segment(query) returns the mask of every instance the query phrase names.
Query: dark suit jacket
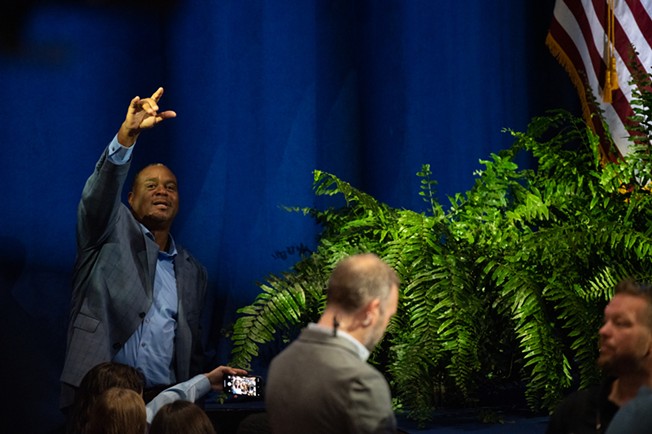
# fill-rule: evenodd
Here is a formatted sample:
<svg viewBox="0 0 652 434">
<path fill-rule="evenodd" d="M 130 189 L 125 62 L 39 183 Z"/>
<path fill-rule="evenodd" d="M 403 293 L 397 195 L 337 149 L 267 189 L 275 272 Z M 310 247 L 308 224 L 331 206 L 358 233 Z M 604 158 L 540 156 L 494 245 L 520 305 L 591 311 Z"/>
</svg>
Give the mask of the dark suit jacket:
<svg viewBox="0 0 652 434">
<path fill-rule="evenodd" d="M 272 360 L 268 374 L 265 402 L 272 432 L 282 434 L 295 434 L 397 433 L 396 422 L 392 407 L 389 387 L 384 377 L 380 372 L 360 358 L 353 343 L 342 337 L 336 337 L 310 329 L 304 329 L 299 337 Z"/>
<path fill-rule="evenodd" d="M 73 276 L 72 304 L 67 338 L 67 349 L 61 380 L 63 384 L 61 406 L 65 407 L 70 404 L 73 396 L 68 385 L 77 387 L 88 370 L 99 363 L 110 361 L 139 326 L 152 303 L 153 286 L 158 250 L 157 244 L 143 233 L 142 228 L 131 212 L 121 201 L 121 192 L 131 164 L 115 165 L 108 161 L 106 149 L 83 190 L 78 209 L 77 238 L 77 255 Z M 179 301 L 175 342 L 174 367 L 177 381 L 183 381 L 203 371 L 200 332 L 200 319 L 207 283 L 205 268 L 183 248 L 177 245 L 177 256 L 174 263 Z"/>
<path fill-rule="evenodd" d="M 598 385 L 573 392 L 562 400 L 550 417 L 545 434 L 601 434 L 605 432 L 619 407 L 608 399 L 615 377 L 607 377 Z"/>
</svg>

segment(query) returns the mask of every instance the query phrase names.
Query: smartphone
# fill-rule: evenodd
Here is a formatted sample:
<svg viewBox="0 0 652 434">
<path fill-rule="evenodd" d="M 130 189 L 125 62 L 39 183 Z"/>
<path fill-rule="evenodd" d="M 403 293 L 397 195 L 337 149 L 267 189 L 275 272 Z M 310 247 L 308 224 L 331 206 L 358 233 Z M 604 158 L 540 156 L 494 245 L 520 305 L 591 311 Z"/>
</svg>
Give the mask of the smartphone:
<svg viewBox="0 0 652 434">
<path fill-rule="evenodd" d="M 236 375 L 224 374 L 223 387 L 224 392 L 234 395 L 258 398 L 262 397 L 263 391 L 263 382 L 262 377 L 254 375 Z"/>
</svg>

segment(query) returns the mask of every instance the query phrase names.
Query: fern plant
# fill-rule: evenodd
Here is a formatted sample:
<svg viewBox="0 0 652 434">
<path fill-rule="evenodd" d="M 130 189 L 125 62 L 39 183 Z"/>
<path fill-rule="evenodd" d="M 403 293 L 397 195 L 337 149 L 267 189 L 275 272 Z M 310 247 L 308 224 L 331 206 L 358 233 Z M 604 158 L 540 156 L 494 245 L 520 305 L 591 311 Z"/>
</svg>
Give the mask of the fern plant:
<svg viewBox="0 0 652 434">
<path fill-rule="evenodd" d="M 445 209 L 434 196 L 436 183 L 427 164 L 417 174 L 428 212 L 392 208 L 329 173 L 314 171 L 314 194 L 342 198 L 341 206 L 327 209 L 290 208 L 314 219 L 323 228 L 316 249 L 281 276 L 270 276 L 253 304 L 241 308 L 232 333 L 232 364 L 246 367 L 259 356 L 262 345 L 276 341 L 286 345 L 307 322 L 316 320 L 324 308 L 326 280 L 335 264 L 344 257 L 357 252 L 375 252 L 396 269 L 402 281 L 400 307 L 388 328 L 387 334 L 370 359 L 389 379 L 398 407 L 414 420 L 426 422 L 438 406 L 483 406 L 507 389 L 522 391 L 522 398 L 532 410 L 550 410 L 569 389 L 586 386 L 598 380 L 596 339 L 603 308 L 616 282 L 628 276 L 649 281 L 652 262 L 652 197 L 647 184 L 652 176 L 652 160 L 649 154 L 650 128 L 645 115 L 652 106 L 649 87 L 639 87 L 639 116 L 632 125 L 638 132 L 629 154 L 619 161 L 601 161 L 599 141 L 584 121 L 560 110 L 533 119 L 525 132 L 507 131 L 515 138 L 512 146 L 482 162 L 484 169 L 477 172 L 475 184 L 467 193 L 454 195 Z M 533 160 L 533 168 L 521 169 L 516 162 L 524 153 Z"/>
</svg>

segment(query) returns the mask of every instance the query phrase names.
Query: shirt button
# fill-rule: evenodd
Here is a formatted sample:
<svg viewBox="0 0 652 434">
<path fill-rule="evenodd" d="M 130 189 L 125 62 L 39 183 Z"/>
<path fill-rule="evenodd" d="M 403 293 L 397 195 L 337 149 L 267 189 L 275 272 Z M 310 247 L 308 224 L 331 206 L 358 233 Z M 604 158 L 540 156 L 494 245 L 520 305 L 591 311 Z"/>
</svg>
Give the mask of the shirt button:
<svg viewBox="0 0 652 434">
<path fill-rule="evenodd" d="M 146 314 L 145 312 L 141 312 L 140 314 L 139 312 L 139 316 L 142 320 L 142 318 L 145 318 Z"/>
</svg>

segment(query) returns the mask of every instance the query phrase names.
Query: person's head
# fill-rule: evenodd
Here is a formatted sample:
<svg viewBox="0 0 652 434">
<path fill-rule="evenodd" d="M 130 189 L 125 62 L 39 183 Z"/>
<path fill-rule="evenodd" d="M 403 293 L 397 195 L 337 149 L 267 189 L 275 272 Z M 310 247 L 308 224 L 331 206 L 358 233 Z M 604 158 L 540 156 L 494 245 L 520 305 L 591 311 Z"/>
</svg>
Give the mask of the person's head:
<svg viewBox="0 0 652 434">
<path fill-rule="evenodd" d="M 148 434 L 216 434 L 214 426 L 204 410 L 196 404 L 189 401 L 179 400 L 165 405 L 157 412 L 153 419 Z"/>
<path fill-rule="evenodd" d="M 148 428 L 147 424 L 146 407 L 141 395 L 135 391 L 131 389 L 116 387 L 112 387 L 103 392 L 97 399 L 91 409 L 86 431 L 82 434 L 146 434 Z"/>
<path fill-rule="evenodd" d="M 136 219 L 151 230 L 168 230 L 177 214 L 179 205 L 177 178 L 169 168 L 162 164 L 151 164 L 142 169 L 135 177 L 131 190 L 128 195 L 128 202 Z"/>
<path fill-rule="evenodd" d="M 652 373 L 652 288 L 630 280 L 626 280 L 619 283 L 615 288 L 614 295 L 604 310 L 604 322 L 599 331 L 600 351 L 597 364 L 607 373 L 618 376 L 625 374 L 637 374 L 643 372 Z"/>
<path fill-rule="evenodd" d="M 139 394 L 142 394 L 145 382 L 142 373 L 134 368 L 124 364 L 112 362 L 104 362 L 95 366 L 85 374 L 75 394 L 75 398 L 71 411 L 68 426 L 68 433 L 78 433 L 84 431 L 84 425 L 88 419 L 91 408 L 100 395 L 111 387 L 119 387 L 133 390 Z"/>
<path fill-rule="evenodd" d="M 339 262 L 333 271 L 329 279 L 327 289 L 327 304 L 345 314 L 358 319 L 362 330 L 361 342 L 371 351 L 381 339 L 391 318 L 396 312 L 398 304 L 398 290 L 400 281 L 395 271 L 375 254 L 366 253 L 351 256 Z"/>
</svg>

